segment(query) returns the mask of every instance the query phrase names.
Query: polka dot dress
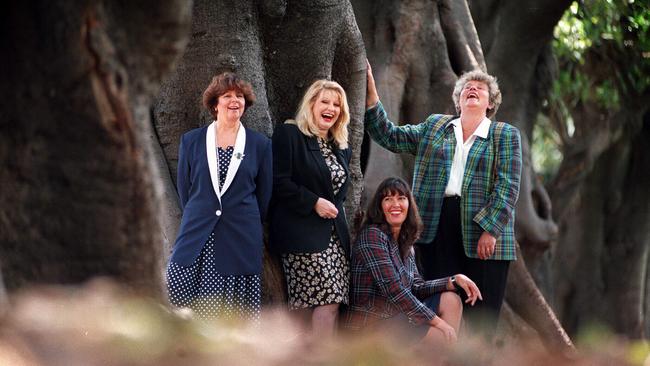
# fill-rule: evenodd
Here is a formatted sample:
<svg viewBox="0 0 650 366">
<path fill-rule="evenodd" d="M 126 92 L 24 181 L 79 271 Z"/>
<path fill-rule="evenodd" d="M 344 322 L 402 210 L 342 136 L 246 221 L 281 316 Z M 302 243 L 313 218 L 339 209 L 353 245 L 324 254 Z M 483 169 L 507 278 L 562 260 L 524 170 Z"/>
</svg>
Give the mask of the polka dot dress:
<svg viewBox="0 0 650 366">
<path fill-rule="evenodd" d="M 221 318 L 259 321 L 261 304 L 261 279 L 259 275 L 220 275 L 215 267 L 214 260 L 218 254 L 215 242 L 215 234 L 213 231 L 209 237 L 196 261 L 189 268 L 170 261 L 167 270 L 167 282 L 170 301 L 174 306 L 191 308 L 200 318 L 209 319 Z M 219 183 L 221 189 L 225 181 L 228 166 L 232 157 L 234 148 L 231 146 L 225 149 L 218 148 L 219 160 Z"/>
<path fill-rule="evenodd" d="M 219 175 L 219 186 L 222 190 L 227 174 L 229 165 L 233 154 L 234 148 L 233 146 L 229 146 L 225 149 L 218 147 Z"/>
<path fill-rule="evenodd" d="M 324 251 L 317 253 L 289 253 L 282 256 L 283 267 L 287 278 L 288 296 L 288 304 L 291 309 L 297 309 L 337 303 L 348 303 L 349 281 L 349 262 L 333 225 L 328 247 Z M 331 178 L 334 194 L 337 194 L 347 178 L 345 170 L 338 161 L 328 142 L 323 139 L 318 139 L 319 146 L 331 174 Z"/>
</svg>

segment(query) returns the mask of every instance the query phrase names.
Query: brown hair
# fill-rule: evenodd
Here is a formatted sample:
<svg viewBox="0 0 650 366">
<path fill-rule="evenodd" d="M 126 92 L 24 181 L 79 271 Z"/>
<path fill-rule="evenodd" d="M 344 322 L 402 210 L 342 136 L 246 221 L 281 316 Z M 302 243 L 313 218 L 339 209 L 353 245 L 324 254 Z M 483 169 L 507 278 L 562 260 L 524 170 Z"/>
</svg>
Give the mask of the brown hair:
<svg viewBox="0 0 650 366">
<path fill-rule="evenodd" d="M 202 104 L 210 113 L 217 120 L 217 112 L 214 107 L 218 102 L 218 98 L 229 91 L 234 90 L 243 94 L 245 99 L 245 110 L 255 102 L 255 96 L 252 87 L 250 83 L 241 79 L 234 72 L 224 72 L 215 76 L 214 76 L 211 82 L 202 94 Z"/>
<path fill-rule="evenodd" d="M 390 233 L 390 229 L 386 220 L 382 207 L 382 201 L 385 197 L 396 194 L 406 196 L 409 202 L 409 206 L 406 219 L 402 224 L 397 243 L 402 257 L 404 258 L 409 254 L 414 243 L 419 237 L 422 230 L 423 226 L 418 210 L 411 191 L 407 183 L 400 178 L 394 177 L 390 177 L 381 182 L 369 204 L 362 228 L 374 224 L 379 226 L 384 231 Z"/>
</svg>

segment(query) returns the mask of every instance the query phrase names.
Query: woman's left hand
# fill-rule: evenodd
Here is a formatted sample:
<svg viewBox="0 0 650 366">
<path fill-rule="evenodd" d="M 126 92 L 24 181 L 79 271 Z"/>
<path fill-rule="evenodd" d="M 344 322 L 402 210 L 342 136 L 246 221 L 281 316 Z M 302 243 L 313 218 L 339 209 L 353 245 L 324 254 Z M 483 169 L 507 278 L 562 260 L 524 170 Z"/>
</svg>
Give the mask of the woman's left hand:
<svg viewBox="0 0 650 366">
<path fill-rule="evenodd" d="M 456 284 L 462 288 L 465 292 L 467 294 L 467 298 L 465 302 L 473 306 L 478 299 L 483 300 L 481 293 L 477 286 L 471 279 L 466 276 L 462 274 L 455 274 L 455 280 Z"/>
<path fill-rule="evenodd" d="M 479 258 L 485 260 L 492 256 L 494 254 L 496 247 L 496 238 L 488 232 L 484 231 L 480 237 L 477 246 L 477 253 Z"/>
</svg>

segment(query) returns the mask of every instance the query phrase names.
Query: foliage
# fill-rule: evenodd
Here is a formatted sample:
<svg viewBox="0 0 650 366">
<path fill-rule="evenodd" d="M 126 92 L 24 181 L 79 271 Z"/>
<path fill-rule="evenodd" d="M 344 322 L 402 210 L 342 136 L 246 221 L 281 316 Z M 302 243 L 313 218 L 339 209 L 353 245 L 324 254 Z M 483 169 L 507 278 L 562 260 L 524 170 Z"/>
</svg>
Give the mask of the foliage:
<svg viewBox="0 0 650 366">
<path fill-rule="evenodd" d="M 620 107 L 621 98 L 646 92 L 650 85 L 650 0 L 582 0 L 571 5 L 556 27 L 554 33 L 553 49 L 560 66 L 559 76 L 555 82 L 551 98 L 555 101 L 565 101 L 570 108 L 580 102 L 595 102 L 598 106 L 609 109 Z"/>
<path fill-rule="evenodd" d="M 532 160 L 534 170 L 539 174 L 544 184 L 550 181 L 557 171 L 562 159 L 562 155 L 558 148 L 561 142 L 557 132 L 553 129 L 547 117 L 541 114 L 538 117 L 533 129 Z"/>
<path fill-rule="evenodd" d="M 542 119 L 537 123 L 533 135 L 533 162 L 537 171 L 546 179 L 553 175 L 562 159 L 559 149 L 574 132 L 572 113 L 580 104 L 588 104 L 610 114 L 621 108 L 624 102 L 637 99 L 650 91 L 650 0 L 582 0 L 573 2 L 556 26 L 552 43 L 554 55 L 558 62 L 559 69 L 546 102 L 546 111 L 553 121 Z"/>
</svg>

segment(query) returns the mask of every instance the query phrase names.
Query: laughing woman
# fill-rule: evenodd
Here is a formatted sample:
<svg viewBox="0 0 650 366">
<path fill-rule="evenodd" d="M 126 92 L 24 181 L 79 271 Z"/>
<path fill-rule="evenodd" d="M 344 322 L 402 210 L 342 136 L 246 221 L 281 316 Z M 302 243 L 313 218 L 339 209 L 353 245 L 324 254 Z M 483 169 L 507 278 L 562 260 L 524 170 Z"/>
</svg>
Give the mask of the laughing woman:
<svg viewBox="0 0 650 366">
<path fill-rule="evenodd" d="M 348 303 L 349 265 L 348 261 L 349 237 L 346 219 L 343 207 L 348 185 L 348 166 L 351 154 L 348 145 L 348 135 L 349 111 L 344 90 L 337 82 L 320 80 L 312 84 L 303 98 L 295 119 L 278 126 L 273 136 L 273 197 L 270 216 L 270 242 L 273 249 L 282 254 L 282 261 L 288 287 L 289 307 L 308 319 L 314 334 L 327 337 L 334 333 L 340 303 Z"/>
<path fill-rule="evenodd" d="M 415 262 L 413 245 L 422 229 L 422 223 L 412 194 L 407 184 L 399 178 L 387 178 L 379 186 L 369 205 L 368 210 L 351 255 L 351 293 L 349 307 L 345 317 L 345 327 L 351 330 L 397 330 L 406 335 L 402 340 L 414 343 L 455 343 L 460 325 L 462 312 L 461 299 L 453 290 L 462 289 L 467 295 L 467 303 L 473 306 L 477 300 L 482 299 L 480 291 L 473 281 L 462 274 L 426 281 L 419 275 Z"/>
<path fill-rule="evenodd" d="M 266 213 L 272 190 L 272 148 L 269 138 L 244 127 L 239 119 L 255 99 L 251 85 L 229 72 L 215 76 L 203 94 L 203 104 L 215 119 L 209 126 L 192 130 L 182 136 L 179 148 L 177 187 L 183 214 L 179 232 L 167 270 L 168 290 L 171 304 L 180 307 L 189 307 L 201 318 L 229 318 L 258 320 L 260 311 L 262 254 L 263 247 L 262 222 Z"/>
</svg>

